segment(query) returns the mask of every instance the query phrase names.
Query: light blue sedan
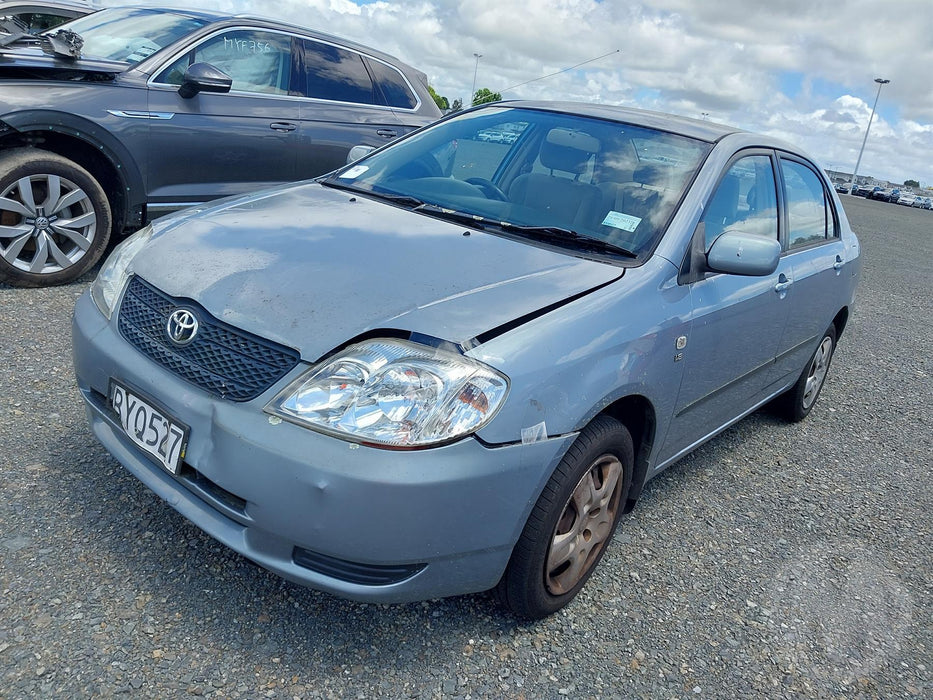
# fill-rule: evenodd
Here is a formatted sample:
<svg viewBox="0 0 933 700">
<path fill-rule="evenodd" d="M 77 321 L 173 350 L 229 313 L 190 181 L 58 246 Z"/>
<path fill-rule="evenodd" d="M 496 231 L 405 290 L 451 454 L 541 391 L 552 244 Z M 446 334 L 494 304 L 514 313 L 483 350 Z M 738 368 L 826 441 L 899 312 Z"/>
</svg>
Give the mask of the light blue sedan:
<svg viewBox="0 0 933 700">
<path fill-rule="evenodd" d="M 74 349 L 77 378 L 93 432 L 115 458 L 193 523 L 248 558 L 293 581 L 355 600 L 399 602 L 492 590 L 520 618 L 538 618 L 562 608 L 579 592 L 603 555 L 622 514 L 634 507 L 647 481 L 712 436 L 771 401 L 791 420 L 802 420 L 814 406 L 851 311 L 859 272 L 859 244 L 821 167 L 789 144 L 706 122 L 608 106 L 510 101 L 455 114 L 316 181 L 298 183 L 158 220 L 118 246 L 74 311 Z"/>
</svg>

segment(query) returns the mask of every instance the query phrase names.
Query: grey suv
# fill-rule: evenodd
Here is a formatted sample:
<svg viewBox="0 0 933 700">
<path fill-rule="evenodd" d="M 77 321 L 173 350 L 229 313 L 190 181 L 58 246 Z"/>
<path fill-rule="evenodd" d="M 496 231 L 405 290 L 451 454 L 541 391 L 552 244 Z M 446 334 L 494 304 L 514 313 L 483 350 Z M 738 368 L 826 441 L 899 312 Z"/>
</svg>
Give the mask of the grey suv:
<svg viewBox="0 0 933 700">
<path fill-rule="evenodd" d="M 427 90 L 425 75 L 381 52 L 318 32 L 268 20 L 173 9 L 119 8 L 92 13 L 52 32 L 0 42 L 0 281 L 19 286 L 40 286 L 68 282 L 86 271 L 104 254 L 110 236 L 134 229 L 163 212 L 220 197 L 320 175 L 346 163 L 349 150 L 356 145 L 379 146 L 441 116 Z"/>
</svg>

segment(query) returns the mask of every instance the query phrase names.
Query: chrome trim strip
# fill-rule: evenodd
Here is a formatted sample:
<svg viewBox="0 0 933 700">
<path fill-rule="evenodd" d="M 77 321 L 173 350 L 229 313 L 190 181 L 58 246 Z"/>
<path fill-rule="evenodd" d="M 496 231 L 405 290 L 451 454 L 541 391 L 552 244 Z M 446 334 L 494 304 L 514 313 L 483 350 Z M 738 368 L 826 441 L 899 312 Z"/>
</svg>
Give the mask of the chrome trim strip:
<svg viewBox="0 0 933 700">
<path fill-rule="evenodd" d="M 166 120 L 172 119 L 176 113 L 166 112 L 154 112 L 134 110 L 107 110 L 109 114 L 117 117 L 139 119 Z"/>
</svg>

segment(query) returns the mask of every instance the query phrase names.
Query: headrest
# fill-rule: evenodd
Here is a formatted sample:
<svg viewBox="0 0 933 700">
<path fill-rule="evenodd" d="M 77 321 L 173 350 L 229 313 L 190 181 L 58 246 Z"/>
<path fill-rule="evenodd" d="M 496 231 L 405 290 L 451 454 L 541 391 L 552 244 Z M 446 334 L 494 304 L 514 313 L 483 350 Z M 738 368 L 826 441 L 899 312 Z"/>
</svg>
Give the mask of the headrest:
<svg viewBox="0 0 933 700">
<path fill-rule="evenodd" d="M 549 131 L 540 151 L 539 157 L 543 166 L 550 169 L 580 174 L 586 169 L 590 157 L 599 151 L 600 144 L 597 139 L 583 132 L 560 128 L 556 128 Z"/>
</svg>

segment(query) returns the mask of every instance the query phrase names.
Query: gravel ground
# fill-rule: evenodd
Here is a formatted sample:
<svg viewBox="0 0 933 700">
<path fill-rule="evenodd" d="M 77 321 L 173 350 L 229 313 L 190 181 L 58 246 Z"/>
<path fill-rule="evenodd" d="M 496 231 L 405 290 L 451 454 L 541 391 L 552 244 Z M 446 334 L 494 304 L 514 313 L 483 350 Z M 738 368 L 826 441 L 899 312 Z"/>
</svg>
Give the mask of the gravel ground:
<svg viewBox="0 0 933 700">
<path fill-rule="evenodd" d="M 933 257 L 933 213 L 844 196 L 852 222 L 862 239 L 865 264 L 857 310 L 844 336 L 819 404 L 807 421 L 791 426 L 759 411 L 652 481 L 636 510 L 627 516 L 603 563 L 580 598 L 566 610 L 534 625 L 520 625 L 503 616 L 485 594 L 397 607 L 351 603 L 292 585 L 256 567 L 201 533 L 121 468 L 91 437 L 72 378 L 69 319 L 72 304 L 92 279 L 49 290 L 0 289 L 0 658 L 0 698 L 111 695 L 158 696 L 414 698 L 765 697 L 933 697 L 931 421 L 931 291 L 929 262 Z"/>
</svg>

